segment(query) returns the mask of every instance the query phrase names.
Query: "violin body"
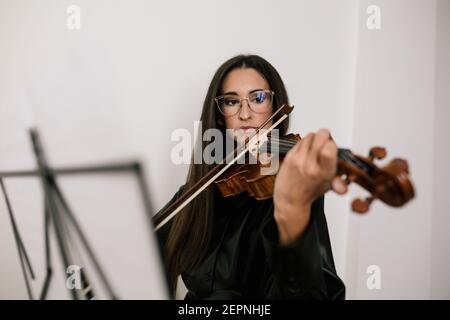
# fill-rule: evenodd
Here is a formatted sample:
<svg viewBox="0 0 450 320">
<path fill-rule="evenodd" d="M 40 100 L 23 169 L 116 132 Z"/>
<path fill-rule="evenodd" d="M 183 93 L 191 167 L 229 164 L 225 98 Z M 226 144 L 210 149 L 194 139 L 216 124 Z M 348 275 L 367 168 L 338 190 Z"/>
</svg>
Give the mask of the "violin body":
<svg viewBox="0 0 450 320">
<path fill-rule="evenodd" d="M 254 164 L 241 164 L 232 166 L 225 174 L 215 181 L 215 184 L 223 197 L 227 197 L 234 196 L 243 192 L 247 192 L 251 198 L 252 196 L 257 200 L 264 200 L 272 198 L 277 171 L 267 172 L 269 165 L 261 162 Z M 297 142 L 301 137 L 297 134 L 290 134 L 285 136 L 285 139 Z M 283 160 L 284 154 L 280 153 L 278 168 L 281 164 Z M 266 169 L 265 174 L 261 174 L 262 167 Z"/>
<path fill-rule="evenodd" d="M 260 175 L 261 166 L 257 164 L 248 165 L 244 164 L 238 165 L 230 170 L 229 174 L 217 180 L 215 184 L 223 197 L 235 196 L 243 192 L 248 192 L 249 196 L 253 197 L 258 200 L 265 200 L 270 198 L 273 196 L 273 192 L 276 175 Z"/>
</svg>

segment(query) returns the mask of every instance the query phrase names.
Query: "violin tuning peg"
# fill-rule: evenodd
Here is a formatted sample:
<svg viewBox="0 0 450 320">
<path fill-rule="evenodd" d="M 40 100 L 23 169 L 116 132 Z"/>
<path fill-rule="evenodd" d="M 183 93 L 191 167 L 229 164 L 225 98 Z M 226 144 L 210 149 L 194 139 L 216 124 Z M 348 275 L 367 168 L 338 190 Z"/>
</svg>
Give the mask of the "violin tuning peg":
<svg viewBox="0 0 450 320">
<path fill-rule="evenodd" d="M 369 207 L 371 203 L 374 199 L 374 197 L 369 197 L 365 199 L 354 199 L 352 203 L 352 210 L 355 212 L 362 214 L 367 213 L 369 209 Z"/>
<path fill-rule="evenodd" d="M 350 174 L 347 178 L 346 180 L 348 181 L 348 184 L 356 181 L 357 180 L 357 176 L 354 174 Z"/>
<path fill-rule="evenodd" d="M 383 159 L 386 155 L 387 153 L 385 148 L 381 147 L 372 147 L 369 152 L 369 157 L 371 160 L 372 161 L 375 159 L 379 160 Z"/>
<path fill-rule="evenodd" d="M 345 175 L 342 177 L 345 184 L 348 185 L 353 182 L 356 181 L 357 177 L 356 175 L 352 174 L 348 175 Z"/>
<path fill-rule="evenodd" d="M 391 161 L 391 165 L 397 168 L 397 170 L 404 172 L 408 174 L 409 174 L 409 170 L 407 161 L 406 161 L 402 159 L 396 158 Z"/>
</svg>

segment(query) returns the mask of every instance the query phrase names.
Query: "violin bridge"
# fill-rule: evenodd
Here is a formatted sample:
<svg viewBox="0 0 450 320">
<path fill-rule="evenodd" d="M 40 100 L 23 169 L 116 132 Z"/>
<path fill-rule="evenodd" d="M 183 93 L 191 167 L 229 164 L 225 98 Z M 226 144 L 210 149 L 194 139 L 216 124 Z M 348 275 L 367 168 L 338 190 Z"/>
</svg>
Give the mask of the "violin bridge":
<svg viewBox="0 0 450 320">
<path fill-rule="evenodd" d="M 262 133 L 264 134 L 257 133 L 249 140 L 248 145 L 247 143 L 249 153 L 256 159 L 258 159 L 258 155 L 261 144 L 262 146 L 266 141 L 267 143 L 268 139 L 267 134 Z"/>
</svg>

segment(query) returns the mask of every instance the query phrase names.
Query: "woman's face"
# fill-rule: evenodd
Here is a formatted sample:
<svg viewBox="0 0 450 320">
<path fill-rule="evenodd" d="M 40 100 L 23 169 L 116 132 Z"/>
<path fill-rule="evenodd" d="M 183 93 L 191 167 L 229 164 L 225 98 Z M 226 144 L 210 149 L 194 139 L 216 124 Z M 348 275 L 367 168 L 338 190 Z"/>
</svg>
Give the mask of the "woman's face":
<svg viewBox="0 0 450 320">
<path fill-rule="evenodd" d="M 257 90 L 270 90 L 269 85 L 265 78 L 260 75 L 255 69 L 249 68 L 242 68 L 231 71 L 225 78 L 223 82 L 222 89 L 223 95 L 227 95 L 229 94 L 238 96 L 241 100 L 241 107 L 236 114 L 229 116 L 224 116 L 225 125 L 227 129 L 233 129 L 238 134 L 246 135 L 256 129 L 272 115 L 272 107 L 271 98 L 268 103 L 258 106 L 259 108 L 264 107 L 255 112 L 251 109 L 249 103 L 251 99 L 244 99 L 246 98 Z M 265 127 L 268 127 L 272 124 L 270 123 Z"/>
</svg>

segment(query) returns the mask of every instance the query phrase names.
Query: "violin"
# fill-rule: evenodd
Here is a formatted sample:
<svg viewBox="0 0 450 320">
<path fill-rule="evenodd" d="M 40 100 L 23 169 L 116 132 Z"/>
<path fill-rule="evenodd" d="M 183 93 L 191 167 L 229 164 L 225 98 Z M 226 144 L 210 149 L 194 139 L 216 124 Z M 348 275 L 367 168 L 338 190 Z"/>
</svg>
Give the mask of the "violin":
<svg viewBox="0 0 450 320">
<path fill-rule="evenodd" d="M 370 192 L 371 196 L 365 199 L 355 199 L 352 203 L 352 211 L 359 213 L 366 213 L 373 200 L 377 198 L 389 205 L 395 207 L 400 207 L 414 197 L 414 189 L 408 175 L 409 171 L 407 161 L 397 158 L 392 160 L 382 168 L 378 168 L 374 163 L 374 159 L 384 159 L 387 151 L 381 147 L 372 147 L 367 158 L 353 154 L 349 149 L 338 148 L 337 175 L 343 177 L 347 184 L 354 182 Z M 253 197 L 258 200 L 266 200 L 273 196 L 276 173 L 270 174 L 261 174 L 261 169 L 268 164 L 259 162 L 255 164 L 246 164 L 236 165 L 214 182 L 223 197 L 235 196 L 243 192 L 247 192 L 249 196 Z M 279 146 L 278 151 L 281 158 L 280 165 L 284 156 L 300 139 L 299 134 L 291 134 L 279 139 L 271 139 L 270 142 L 276 142 Z M 264 149 L 270 150 L 270 145 Z"/>
<path fill-rule="evenodd" d="M 237 164 L 238 160 L 250 154 L 255 156 L 262 148 L 273 151 L 271 147 L 276 144 L 276 150 L 282 162 L 284 156 L 300 139 L 299 135 L 292 134 L 279 138 L 272 137 L 270 134 L 280 123 L 286 119 L 294 107 L 288 105 L 284 105 L 279 108 L 258 128 L 253 136 L 247 140 L 243 148 L 237 148 L 196 183 L 193 187 L 186 191 L 174 202 L 167 208 L 153 217 L 153 221 L 156 231 L 169 221 L 205 189 L 212 184 L 216 186 L 223 197 L 234 196 L 244 192 L 258 200 L 263 200 L 272 198 L 277 170 L 267 175 L 267 170 L 261 175 L 262 169 L 267 166 L 267 162 L 257 162 L 253 164 Z M 388 205 L 395 207 L 401 207 L 415 196 L 414 188 L 409 178 L 408 161 L 398 158 L 393 159 L 386 165 L 380 168 L 375 165 L 374 159 L 380 160 L 386 156 L 386 149 L 379 147 L 372 147 L 367 157 L 355 155 L 348 149 L 339 148 L 336 175 L 342 177 L 347 184 L 356 183 L 372 194 L 365 199 L 355 199 L 352 203 L 352 211 L 359 213 L 366 213 L 373 200 L 378 199 Z M 269 128 L 263 130 L 276 116 L 280 117 Z"/>
</svg>

